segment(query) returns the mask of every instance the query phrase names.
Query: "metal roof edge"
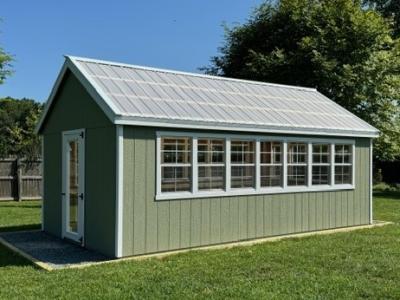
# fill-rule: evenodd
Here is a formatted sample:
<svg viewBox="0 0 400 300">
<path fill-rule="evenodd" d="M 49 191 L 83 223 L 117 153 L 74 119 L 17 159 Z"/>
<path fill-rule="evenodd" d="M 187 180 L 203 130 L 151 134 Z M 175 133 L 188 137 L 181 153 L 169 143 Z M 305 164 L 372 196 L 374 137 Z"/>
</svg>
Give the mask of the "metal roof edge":
<svg viewBox="0 0 400 300">
<path fill-rule="evenodd" d="M 70 56 L 65 55 L 66 59 L 71 62 L 70 67 L 74 74 L 99 106 L 100 106 L 109 119 L 113 122 L 116 116 L 117 115 L 122 113 L 119 110 L 115 105 L 103 91 L 103 89 L 97 85 L 97 83 L 90 79 L 90 75 L 81 67 L 77 64 L 75 58 Z"/>
<path fill-rule="evenodd" d="M 363 123 L 369 127 L 373 130 L 377 131 L 379 136 L 379 134 L 380 130 L 375 127 L 371 125 L 367 122 L 353 113 L 348 110 L 322 93 L 318 91 L 316 92 L 326 99 L 330 101 L 339 108 L 343 111 L 350 114 L 354 117 L 358 119 L 359 121 Z"/>
<path fill-rule="evenodd" d="M 67 70 L 69 70 L 76 76 L 78 80 L 84 87 L 91 96 L 104 112 L 113 124 L 115 117 L 119 112 L 112 102 L 108 100 L 107 96 L 103 94 L 102 90 L 95 83 L 91 81 L 89 76 L 78 66 L 70 56 L 65 55 L 65 60 L 54 84 L 51 91 L 42 114 L 34 130 L 35 134 L 39 134 L 42 127 L 59 88 Z"/>
<path fill-rule="evenodd" d="M 204 78 L 227 81 L 238 82 L 250 84 L 262 85 L 276 87 L 294 89 L 307 91 L 311 92 L 315 92 L 318 90 L 315 88 L 298 86 L 281 84 L 250 80 L 241 79 L 226 77 L 210 75 L 198 73 L 189 72 L 167 69 L 151 67 L 137 65 L 110 61 L 82 57 L 74 56 L 67 56 L 70 58 L 78 61 L 89 62 L 108 65 L 115 66 L 131 68 L 150 71 L 166 73 L 179 75 L 183 75 Z"/>
<path fill-rule="evenodd" d="M 219 123 L 195 121 L 177 120 L 135 117 L 117 116 L 113 123 L 123 125 L 158 127 L 193 129 L 216 130 L 251 132 L 267 133 L 290 134 L 312 135 L 325 136 L 361 137 L 374 138 L 379 137 L 379 131 L 362 131 L 340 130 L 329 130 L 322 128 L 296 128 L 279 126 L 257 126 L 246 124 L 237 124 Z"/>
</svg>

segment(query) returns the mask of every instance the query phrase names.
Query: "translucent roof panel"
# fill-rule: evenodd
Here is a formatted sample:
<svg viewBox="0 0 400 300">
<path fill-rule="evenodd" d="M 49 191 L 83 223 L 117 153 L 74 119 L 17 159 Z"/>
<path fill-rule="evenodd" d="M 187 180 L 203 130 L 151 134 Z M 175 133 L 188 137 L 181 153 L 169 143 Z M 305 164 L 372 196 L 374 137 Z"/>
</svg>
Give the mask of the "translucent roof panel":
<svg viewBox="0 0 400 300">
<path fill-rule="evenodd" d="M 277 129 L 303 133 L 363 136 L 376 136 L 379 131 L 320 93 L 316 89 L 282 85 L 234 79 L 150 68 L 82 58 L 68 57 L 88 81 L 99 93 L 110 106 L 115 114 L 116 118 L 120 117 L 124 120 L 140 120 L 144 122 L 149 121 L 149 125 L 155 121 L 171 124 L 192 124 L 194 128 L 199 128 L 194 125 L 211 125 L 215 128 L 236 128 L 274 132 Z"/>
</svg>

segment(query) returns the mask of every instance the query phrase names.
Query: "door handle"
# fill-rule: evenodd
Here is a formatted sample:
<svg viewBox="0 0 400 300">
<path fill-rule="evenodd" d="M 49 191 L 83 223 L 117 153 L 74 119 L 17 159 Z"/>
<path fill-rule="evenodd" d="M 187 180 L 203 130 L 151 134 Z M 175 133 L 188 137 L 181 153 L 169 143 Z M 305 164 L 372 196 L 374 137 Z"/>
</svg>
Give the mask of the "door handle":
<svg viewBox="0 0 400 300">
<path fill-rule="evenodd" d="M 83 200 L 84 196 L 82 192 L 79 196 L 80 199 Z"/>
<path fill-rule="evenodd" d="M 67 194 L 63 192 L 62 191 L 61 195 L 64 196 Z"/>
</svg>

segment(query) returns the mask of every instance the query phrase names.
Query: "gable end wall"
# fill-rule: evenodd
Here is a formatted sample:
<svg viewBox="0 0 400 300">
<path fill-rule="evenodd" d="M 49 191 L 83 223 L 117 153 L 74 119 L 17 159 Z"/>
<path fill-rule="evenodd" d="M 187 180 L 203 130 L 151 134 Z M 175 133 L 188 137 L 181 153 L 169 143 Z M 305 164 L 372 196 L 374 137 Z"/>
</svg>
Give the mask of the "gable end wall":
<svg viewBox="0 0 400 300">
<path fill-rule="evenodd" d="M 115 253 L 115 209 L 116 131 L 115 127 L 71 72 L 67 72 L 65 76 L 41 131 L 44 141 L 44 230 L 56 236 L 61 236 L 62 226 L 62 208 L 61 203 L 62 171 L 62 131 L 84 128 L 86 130 L 85 145 L 85 246 L 113 257 Z"/>
</svg>

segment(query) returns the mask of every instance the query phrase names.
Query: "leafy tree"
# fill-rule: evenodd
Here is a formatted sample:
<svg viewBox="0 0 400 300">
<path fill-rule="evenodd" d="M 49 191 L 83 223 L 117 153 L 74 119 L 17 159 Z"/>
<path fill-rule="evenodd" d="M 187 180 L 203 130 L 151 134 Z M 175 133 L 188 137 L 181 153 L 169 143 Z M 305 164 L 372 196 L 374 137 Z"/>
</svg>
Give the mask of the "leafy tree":
<svg viewBox="0 0 400 300">
<path fill-rule="evenodd" d="M 211 66 L 202 69 L 208 73 L 224 76 L 287 84 L 315 87 L 321 92 L 374 126 L 381 130 L 381 135 L 375 142 L 375 155 L 382 160 L 392 160 L 400 155 L 400 112 L 399 108 L 400 90 L 400 42 L 392 38 L 389 23 L 373 10 L 363 7 L 360 0 L 289 0 L 271 1 L 266 2 L 259 7 L 245 24 L 226 29 L 225 43 L 220 49 L 220 55 L 211 58 Z"/>
<path fill-rule="evenodd" d="M 34 129 L 39 118 L 43 107 L 41 104 L 29 99 L 23 99 L 19 100 L 11 98 L 0 99 L 0 157 L 4 157 L 13 156 L 34 158 L 40 156 L 40 138 L 34 133 Z"/>
<path fill-rule="evenodd" d="M 398 0 L 364 0 L 364 4 L 370 7 L 375 9 L 379 12 L 386 18 L 390 19 L 390 20 L 393 24 L 393 33 L 395 37 L 400 37 L 400 1 Z"/>
<path fill-rule="evenodd" d="M 13 60 L 12 56 L 6 53 L 2 47 L 0 47 L 0 84 L 4 83 L 5 78 L 12 74 L 11 65 L 12 60 Z M 0 20 L 1 22 L 1 18 Z"/>
</svg>

